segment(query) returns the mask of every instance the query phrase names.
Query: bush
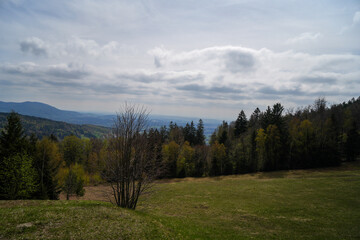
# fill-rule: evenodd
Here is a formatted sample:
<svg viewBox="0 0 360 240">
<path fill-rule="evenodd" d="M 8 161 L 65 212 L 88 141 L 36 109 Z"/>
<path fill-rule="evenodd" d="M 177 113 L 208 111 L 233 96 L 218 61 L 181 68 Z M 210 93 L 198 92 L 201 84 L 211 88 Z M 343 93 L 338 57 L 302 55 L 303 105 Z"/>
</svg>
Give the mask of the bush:
<svg viewBox="0 0 360 240">
<path fill-rule="evenodd" d="M 82 179 L 70 168 L 69 172 L 68 173 L 65 177 L 65 181 L 62 190 L 66 193 L 66 197 L 68 201 L 70 196 L 71 195 L 83 196 L 85 192 L 85 191 L 83 187 L 84 185 L 84 180 Z"/>
</svg>

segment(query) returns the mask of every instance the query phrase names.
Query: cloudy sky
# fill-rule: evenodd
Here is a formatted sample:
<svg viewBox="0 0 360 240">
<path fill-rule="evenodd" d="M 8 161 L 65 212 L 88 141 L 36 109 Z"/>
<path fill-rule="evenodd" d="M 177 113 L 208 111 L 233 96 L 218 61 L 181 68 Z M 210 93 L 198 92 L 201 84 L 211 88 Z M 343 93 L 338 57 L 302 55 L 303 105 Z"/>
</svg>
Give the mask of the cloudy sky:
<svg viewBox="0 0 360 240">
<path fill-rule="evenodd" d="M 115 113 L 124 101 L 146 105 L 155 114 L 159 114 L 224 119 L 234 119 L 242 108 L 249 114 L 257 107 L 263 110 L 267 106 L 279 101 L 287 108 L 311 104 L 317 97 L 325 97 L 331 103 L 338 103 L 360 95 L 360 0 L 298 0 L 220 0 L 141 0 L 104 0 L 100 1 L 82 0 L 61 1 L 37 0 L 0 0 L 0 101 L 40 101 L 62 109 L 90 112 Z"/>
</svg>

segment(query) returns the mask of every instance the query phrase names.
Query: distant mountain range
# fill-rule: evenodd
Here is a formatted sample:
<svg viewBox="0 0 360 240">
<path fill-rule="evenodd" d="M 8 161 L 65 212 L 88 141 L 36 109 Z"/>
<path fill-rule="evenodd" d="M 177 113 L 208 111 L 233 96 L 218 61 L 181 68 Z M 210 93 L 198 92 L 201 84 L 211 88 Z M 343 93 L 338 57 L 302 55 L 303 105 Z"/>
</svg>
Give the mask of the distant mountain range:
<svg viewBox="0 0 360 240">
<path fill-rule="evenodd" d="M 22 115 L 26 115 L 35 117 L 48 119 L 56 121 L 61 121 L 66 123 L 88 125 L 94 125 L 106 127 L 112 127 L 115 115 L 111 115 L 88 113 L 81 113 L 73 111 L 61 110 L 50 105 L 38 102 L 23 102 L 19 103 L 13 102 L 4 102 L 0 101 L 0 112 L 7 113 L 11 112 L 12 110 Z M 195 118 L 174 116 L 150 115 L 150 127 L 154 127 L 157 128 L 165 125 L 168 126 L 171 120 L 172 121 L 180 126 L 184 126 L 193 120 L 196 125 L 199 119 Z M 208 119 L 202 119 L 204 123 L 205 134 L 208 138 L 216 128 L 221 122 L 220 120 Z"/>
<path fill-rule="evenodd" d="M 38 102 L 23 102 L 19 103 L 11 102 L 4 102 L 0 101 L 0 112 L 11 112 L 12 110 L 20 114 L 24 115 L 33 116 L 37 117 L 44 118 L 56 121 L 63 121 L 68 123 L 77 124 L 92 124 L 101 126 L 110 127 L 113 121 L 114 115 L 100 115 L 88 113 L 81 113 L 73 111 L 61 110 L 50 105 Z"/>
</svg>

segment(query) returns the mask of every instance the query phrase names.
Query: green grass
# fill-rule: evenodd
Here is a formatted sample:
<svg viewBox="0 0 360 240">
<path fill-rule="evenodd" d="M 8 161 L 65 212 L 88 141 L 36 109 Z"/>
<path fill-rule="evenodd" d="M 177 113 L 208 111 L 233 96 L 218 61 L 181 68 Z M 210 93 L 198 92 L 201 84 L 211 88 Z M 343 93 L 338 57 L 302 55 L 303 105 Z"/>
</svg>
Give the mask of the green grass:
<svg viewBox="0 0 360 240">
<path fill-rule="evenodd" d="M 143 197 L 136 211 L 121 209 L 104 202 L 90 201 L 0 201 L 0 239 L 327 239 L 360 239 L 360 165 L 356 164 L 352 166 L 336 169 L 263 173 L 251 175 L 233 176 L 215 178 L 187 179 L 160 183 L 156 185 L 152 194 Z M 28 222 L 28 226 L 20 225 Z"/>
</svg>

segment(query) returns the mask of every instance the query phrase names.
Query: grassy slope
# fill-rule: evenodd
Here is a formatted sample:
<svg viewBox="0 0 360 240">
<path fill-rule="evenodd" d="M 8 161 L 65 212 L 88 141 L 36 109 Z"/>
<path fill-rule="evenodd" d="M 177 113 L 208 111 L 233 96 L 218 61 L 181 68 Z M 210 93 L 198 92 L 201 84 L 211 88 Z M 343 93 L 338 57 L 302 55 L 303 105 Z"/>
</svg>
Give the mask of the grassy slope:
<svg viewBox="0 0 360 240">
<path fill-rule="evenodd" d="M 0 201 L 0 238 L 11 239 L 33 238 L 60 239 L 195 239 L 360 239 L 360 165 L 336 169 L 282 172 L 215 178 L 187 179 L 156 184 L 155 191 L 152 195 L 143 197 L 136 211 L 120 209 L 104 202 L 79 200 L 75 201 Z M 24 223 L 30 223 L 28 227 L 20 227 Z"/>
</svg>

